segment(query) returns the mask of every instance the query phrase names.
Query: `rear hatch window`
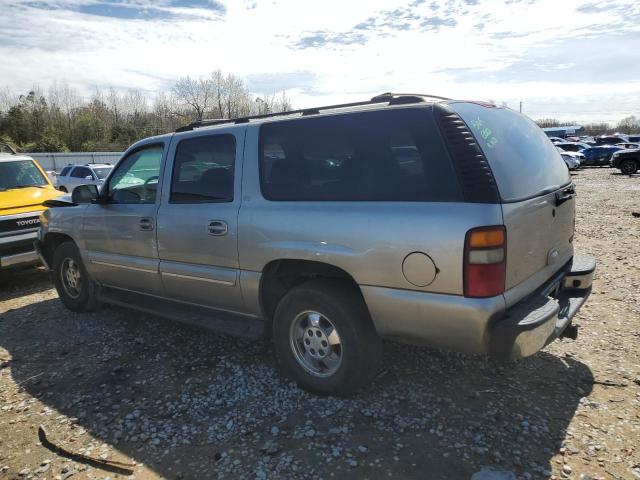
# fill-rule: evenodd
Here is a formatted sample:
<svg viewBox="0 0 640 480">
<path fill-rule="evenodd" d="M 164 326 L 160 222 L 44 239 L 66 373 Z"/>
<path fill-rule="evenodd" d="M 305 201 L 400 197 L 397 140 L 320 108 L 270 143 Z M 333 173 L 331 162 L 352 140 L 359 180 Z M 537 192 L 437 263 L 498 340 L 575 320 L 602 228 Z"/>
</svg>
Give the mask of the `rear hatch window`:
<svg viewBox="0 0 640 480">
<path fill-rule="evenodd" d="M 515 202 L 542 195 L 556 190 L 570 183 L 570 176 L 567 168 L 559 153 L 542 130 L 529 118 L 510 109 L 465 102 L 455 102 L 449 105 L 465 122 L 474 135 L 488 161 L 496 181 L 502 202 Z"/>
</svg>

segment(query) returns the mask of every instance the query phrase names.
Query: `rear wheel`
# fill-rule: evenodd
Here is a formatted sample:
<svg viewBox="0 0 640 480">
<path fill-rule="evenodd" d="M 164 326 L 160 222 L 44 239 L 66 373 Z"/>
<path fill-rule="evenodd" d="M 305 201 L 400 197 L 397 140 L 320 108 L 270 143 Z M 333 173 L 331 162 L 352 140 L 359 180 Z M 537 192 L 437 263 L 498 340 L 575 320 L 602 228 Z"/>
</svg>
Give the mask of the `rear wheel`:
<svg viewBox="0 0 640 480">
<path fill-rule="evenodd" d="M 632 160 L 624 160 L 620 165 L 620 169 L 623 174 L 627 175 L 631 175 L 636 173 L 638 169 L 638 164 L 636 161 Z"/>
<path fill-rule="evenodd" d="M 56 289 L 61 300 L 67 308 L 75 312 L 84 312 L 94 310 L 100 305 L 97 296 L 97 286 L 89 276 L 87 272 L 77 247 L 73 242 L 68 241 L 59 245 L 56 249 L 53 256 L 53 278 Z"/>
<path fill-rule="evenodd" d="M 65 188 L 67 187 L 62 186 L 57 189 L 62 192 L 68 193 L 67 189 Z"/>
<path fill-rule="evenodd" d="M 278 359 L 283 370 L 302 387 L 314 393 L 345 395 L 351 394 L 368 383 L 379 370 L 381 355 L 381 342 L 376 332 L 363 300 L 357 289 L 343 283 L 329 280 L 313 280 L 293 288 L 281 300 L 276 310 L 273 327 L 273 338 Z"/>
</svg>

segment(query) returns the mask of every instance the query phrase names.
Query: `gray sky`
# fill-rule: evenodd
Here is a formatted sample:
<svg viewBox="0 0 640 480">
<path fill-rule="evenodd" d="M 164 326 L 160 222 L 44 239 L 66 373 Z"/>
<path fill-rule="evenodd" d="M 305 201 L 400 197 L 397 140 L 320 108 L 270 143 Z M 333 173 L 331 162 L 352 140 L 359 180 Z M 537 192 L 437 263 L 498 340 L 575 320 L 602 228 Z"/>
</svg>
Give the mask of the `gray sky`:
<svg viewBox="0 0 640 480">
<path fill-rule="evenodd" d="M 369 0 L 359 1 L 337 0 L 0 0 L 0 85 L 21 93 L 36 84 L 45 89 L 55 82 L 67 82 L 88 96 L 96 87 L 139 88 L 150 92 L 169 88 L 179 76 L 205 76 L 217 68 L 243 76 L 251 92 L 268 95 L 285 89 L 297 107 L 363 99 L 385 91 L 438 94 L 444 96 L 505 102 L 514 109 L 522 99 L 525 112 L 534 118 L 553 117 L 565 120 L 614 122 L 627 115 L 640 115 L 640 1 L 632 0 L 581 1 L 577 0 Z"/>
</svg>

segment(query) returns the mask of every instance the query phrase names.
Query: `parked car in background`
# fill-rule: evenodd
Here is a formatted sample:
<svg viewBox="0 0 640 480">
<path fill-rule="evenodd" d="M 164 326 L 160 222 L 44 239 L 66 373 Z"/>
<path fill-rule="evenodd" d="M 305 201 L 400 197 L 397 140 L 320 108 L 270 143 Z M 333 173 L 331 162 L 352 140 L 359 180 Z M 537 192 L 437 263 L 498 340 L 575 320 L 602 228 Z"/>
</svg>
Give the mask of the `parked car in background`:
<svg viewBox="0 0 640 480">
<path fill-rule="evenodd" d="M 549 140 L 553 143 L 555 144 L 560 143 L 564 143 L 565 141 L 566 140 L 560 137 L 549 137 Z"/>
<path fill-rule="evenodd" d="M 595 142 L 597 146 L 606 145 L 615 145 L 621 143 L 625 143 L 630 141 L 627 135 L 620 134 L 618 135 L 603 135 L 595 138 Z"/>
<path fill-rule="evenodd" d="M 640 134 L 629 134 L 628 137 L 629 142 L 635 142 L 640 143 Z"/>
<path fill-rule="evenodd" d="M 556 148 L 567 165 L 570 170 L 574 170 L 579 168 L 581 164 L 584 160 L 584 156 L 581 152 L 565 151 L 559 146 L 562 144 L 556 144 Z"/>
<path fill-rule="evenodd" d="M 568 168 L 573 171 L 573 170 L 577 170 L 581 165 L 581 163 L 579 159 L 573 156 L 568 154 L 568 152 L 561 152 L 561 156 Z"/>
<path fill-rule="evenodd" d="M 42 203 L 61 195 L 53 186 L 45 173 L 37 163 L 30 157 L 18 154 L 6 144 L 0 143 L 0 269 L 37 263 L 39 259 L 34 249 L 33 243 L 36 238 L 39 225 L 39 215 L 45 208 Z"/>
<path fill-rule="evenodd" d="M 595 259 L 574 255 L 575 191 L 566 166 L 541 129 L 527 117 L 511 109 L 426 96 L 383 94 L 368 101 L 246 118 L 196 122 L 173 133 L 141 140 L 128 149 L 99 193 L 94 184 L 77 187 L 67 208 L 52 208 L 43 214 L 39 246 L 63 303 L 75 313 L 97 308 L 100 301 L 128 306 L 237 335 L 271 337 L 282 369 L 306 389 L 323 394 L 348 394 L 367 384 L 377 374 L 381 359 L 381 338 L 393 338 L 510 360 L 532 355 L 559 336 L 577 336 L 572 319 L 591 291 Z"/>
<path fill-rule="evenodd" d="M 581 142 L 564 142 L 562 143 L 555 143 L 556 147 L 568 152 L 578 152 L 586 148 L 592 147 L 589 144 Z"/>
<path fill-rule="evenodd" d="M 580 151 L 584 156 L 583 166 L 609 166 L 609 162 L 612 156 L 615 152 L 620 150 L 620 148 L 613 145 L 603 145 L 601 146 L 596 146 L 584 149 Z"/>
<path fill-rule="evenodd" d="M 610 160 L 610 167 L 617 168 L 625 175 L 631 175 L 637 173 L 640 168 L 640 148 L 636 149 L 628 149 L 620 150 L 614 153 L 613 154 Z"/>
<path fill-rule="evenodd" d="M 636 149 L 640 148 L 640 143 L 631 142 L 628 142 L 624 143 L 620 143 L 615 145 L 615 146 L 620 148 L 621 149 Z"/>
<path fill-rule="evenodd" d="M 56 178 L 56 185 L 59 190 L 65 192 L 72 193 L 77 186 L 84 184 L 92 184 L 101 187 L 106 177 L 113 168 L 112 164 L 99 164 L 76 165 L 68 165 L 62 169 L 60 173 Z"/>
</svg>

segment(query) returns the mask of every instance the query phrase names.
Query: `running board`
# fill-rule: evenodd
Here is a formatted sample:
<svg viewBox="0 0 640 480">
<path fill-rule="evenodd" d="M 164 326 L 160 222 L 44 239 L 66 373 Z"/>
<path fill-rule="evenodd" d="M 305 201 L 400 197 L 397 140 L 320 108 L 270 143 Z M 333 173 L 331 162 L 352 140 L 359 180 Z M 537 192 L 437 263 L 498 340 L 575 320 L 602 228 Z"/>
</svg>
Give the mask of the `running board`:
<svg viewBox="0 0 640 480">
<path fill-rule="evenodd" d="M 191 304 L 168 300 L 158 297 L 104 286 L 100 288 L 99 299 L 105 303 L 137 310 L 154 315 L 223 334 L 252 339 L 257 339 L 264 336 L 264 322 L 258 318 L 233 312 L 212 309 Z"/>
</svg>

